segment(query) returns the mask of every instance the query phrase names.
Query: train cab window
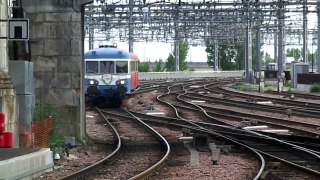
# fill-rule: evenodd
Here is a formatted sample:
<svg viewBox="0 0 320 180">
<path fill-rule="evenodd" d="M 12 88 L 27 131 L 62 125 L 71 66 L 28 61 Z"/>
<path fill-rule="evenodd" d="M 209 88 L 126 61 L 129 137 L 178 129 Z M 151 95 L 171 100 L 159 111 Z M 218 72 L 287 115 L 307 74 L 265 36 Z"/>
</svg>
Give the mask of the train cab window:
<svg viewBox="0 0 320 180">
<path fill-rule="evenodd" d="M 128 62 L 126 61 L 127 62 L 123 61 L 120 61 L 116 62 L 116 73 L 128 73 Z"/>
<path fill-rule="evenodd" d="M 114 62 L 112 61 L 101 61 L 100 64 L 100 73 L 114 73 L 115 69 L 114 71 Z"/>
<path fill-rule="evenodd" d="M 87 61 L 86 64 L 86 73 L 98 73 L 98 62 L 94 61 Z"/>
<path fill-rule="evenodd" d="M 267 66 L 267 70 L 277 70 L 278 68 L 277 64 L 275 63 L 269 63 Z"/>
</svg>

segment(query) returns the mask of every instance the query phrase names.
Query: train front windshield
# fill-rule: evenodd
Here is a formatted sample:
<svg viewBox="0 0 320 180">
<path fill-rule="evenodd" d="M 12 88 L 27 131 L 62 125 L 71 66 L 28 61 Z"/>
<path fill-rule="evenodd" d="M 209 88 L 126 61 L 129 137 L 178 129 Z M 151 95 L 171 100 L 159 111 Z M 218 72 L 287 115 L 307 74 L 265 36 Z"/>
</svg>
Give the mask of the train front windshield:
<svg viewBox="0 0 320 180">
<path fill-rule="evenodd" d="M 101 61 L 100 64 L 100 73 L 114 73 L 114 62 L 112 61 Z"/>
<path fill-rule="evenodd" d="M 126 61 L 118 61 L 120 62 L 116 62 L 116 73 L 128 73 L 128 62 Z"/>
<path fill-rule="evenodd" d="M 105 74 L 124 73 L 128 73 L 128 61 L 98 61 L 87 61 L 86 64 L 86 73 L 96 73 Z"/>
<path fill-rule="evenodd" d="M 98 73 L 98 62 L 94 61 L 90 61 L 86 62 L 86 73 Z"/>
</svg>

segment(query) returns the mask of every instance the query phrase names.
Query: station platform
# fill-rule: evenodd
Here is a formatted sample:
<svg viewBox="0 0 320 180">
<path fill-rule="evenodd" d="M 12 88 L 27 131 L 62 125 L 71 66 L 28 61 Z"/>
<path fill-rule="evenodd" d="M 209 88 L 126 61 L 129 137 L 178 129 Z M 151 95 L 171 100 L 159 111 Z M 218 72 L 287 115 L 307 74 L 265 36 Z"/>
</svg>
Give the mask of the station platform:
<svg viewBox="0 0 320 180">
<path fill-rule="evenodd" d="M 0 179 L 17 179 L 30 180 L 34 178 L 39 176 L 45 172 L 53 171 L 54 161 L 53 163 L 52 152 L 49 148 L 36 149 L 34 148 L 2 148 L 0 151 Z"/>
</svg>

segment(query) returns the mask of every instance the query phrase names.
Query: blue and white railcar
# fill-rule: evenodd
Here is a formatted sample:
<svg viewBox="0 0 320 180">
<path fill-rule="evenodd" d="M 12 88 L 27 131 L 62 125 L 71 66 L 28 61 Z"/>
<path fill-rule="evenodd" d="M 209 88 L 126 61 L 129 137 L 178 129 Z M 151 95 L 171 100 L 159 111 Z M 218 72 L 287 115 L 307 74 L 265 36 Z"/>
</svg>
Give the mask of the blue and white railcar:
<svg viewBox="0 0 320 180">
<path fill-rule="evenodd" d="M 84 83 L 86 91 L 86 99 L 91 101 L 94 100 L 95 104 L 104 103 L 110 103 L 119 104 L 125 96 L 130 94 L 132 89 L 136 88 L 138 85 L 138 60 L 137 56 L 133 54 L 123 50 L 110 46 L 104 46 L 96 49 L 93 49 L 85 53 L 85 81 Z"/>
</svg>

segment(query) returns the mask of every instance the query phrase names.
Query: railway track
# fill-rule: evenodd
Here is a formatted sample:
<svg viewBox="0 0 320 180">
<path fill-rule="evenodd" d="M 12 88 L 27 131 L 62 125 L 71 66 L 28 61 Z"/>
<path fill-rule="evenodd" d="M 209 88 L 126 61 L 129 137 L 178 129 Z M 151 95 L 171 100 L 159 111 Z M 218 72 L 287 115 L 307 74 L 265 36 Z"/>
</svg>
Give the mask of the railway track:
<svg viewBox="0 0 320 180">
<path fill-rule="evenodd" d="M 249 121 L 253 125 L 265 125 L 269 128 L 284 129 L 290 130 L 290 134 L 312 137 L 320 137 L 320 131 L 319 133 L 320 125 L 318 124 L 312 124 L 308 122 L 293 121 L 288 118 L 284 118 L 272 117 L 265 115 L 261 115 L 253 114 L 249 112 L 240 112 L 239 110 L 221 109 L 223 108 L 213 106 L 209 104 L 203 103 L 196 103 L 188 104 L 190 101 L 190 99 L 184 99 L 183 97 L 184 104 L 175 103 L 174 105 L 179 108 L 188 111 L 199 111 L 199 109 L 192 108 L 192 104 L 196 104 L 208 113 L 210 116 L 215 117 L 215 120 L 222 121 L 230 125 L 234 125 L 239 127 L 241 126 L 241 122 L 245 121 Z"/>
<path fill-rule="evenodd" d="M 299 93 L 293 92 L 277 92 L 274 91 L 270 92 L 266 92 L 267 94 L 278 95 L 288 98 L 291 98 L 293 94 L 293 97 L 298 98 L 313 100 L 320 100 L 320 95 L 314 94 Z"/>
<path fill-rule="evenodd" d="M 210 134 L 216 138 L 224 140 L 222 141 L 227 141 L 231 143 L 241 147 L 247 149 L 247 153 L 250 152 L 250 154 L 254 155 L 256 159 L 260 161 L 260 167 L 253 179 L 256 180 L 260 177 L 262 173 L 265 166 L 264 160 L 261 155 L 254 150 L 244 144 L 243 144 L 228 137 L 213 131 L 208 130 L 199 126 L 192 122 L 183 120 L 184 119 L 175 119 L 167 118 L 163 117 L 166 121 L 160 121 L 156 120 L 161 117 L 147 115 L 141 113 L 131 112 L 133 114 L 138 117 L 145 122 L 151 123 L 149 122 L 157 123 L 163 125 L 172 125 L 172 126 L 181 128 L 188 129 L 198 132 L 207 133 L 205 134 Z M 116 112 L 109 112 L 109 116 L 121 116 L 123 115 Z M 129 118 L 131 117 L 126 117 Z"/>
<path fill-rule="evenodd" d="M 158 133 L 152 128 L 138 118 L 134 116 L 129 112 L 125 111 L 121 111 L 121 114 L 128 114 L 131 118 L 125 118 L 120 121 L 110 120 L 105 114 L 104 110 L 96 108 L 96 109 L 105 120 L 112 130 L 116 139 L 116 147 L 110 155 L 94 164 L 91 165 L 86 168 L 59 179 L 78 179 L 107 178 L 115 178 L 116 176 L 120 179 L 124 178 L 127 179 L 145 179 L 153 174 L 164 165 L 170 154 L 170 147 L 167 141 Z M 133 169 L 127 166 L 126 160 L 132 160 L 128 163 L 135 163 Z M 159 151 L 155 155 L 150 157 L 150 151 Z M 133 161 L 136 157 L 139 162 Z M 138 148 L 139 143 L 142 148 Z M 131 149 L 133 146 L 136 148 Z"/>
<path fill-rule="evenodd" d="M 215 87 L 213 89 L 209 88 L 211 86 L 207 86 L 207 90 L 208 90 L 213 93 L 223 94 L 228 95 L 233 97 L 237 97 L 247 99 L 264 100 L 271 101 L 275 104 L 278 104 L 286 106 L 288 108 L 297 109 L 310 110 L 308 111 L 319 112 L 320 110 L 320 103 L 311 102 L 307 101 L 299 101 L 292 99 L 283 99 L 272 97 L 266 97 L 262 95 L 253 94 L 249 94 L 242 92 L 237 91 L 229 88 Z"/>
<path fill-rule="evenodd" d="M 218 130 L 210 127 L 209 123 L 203 124 L 205 122 L 191 121 L 186 117 L 181 117 L 181 111 L 177 108 L 182 108 L 181 104 L 174 102 L 182 97 L 187 97 L 189 102 L 192 99 L 194 99 L 211 102 L 216 103 L 227 101 L 232 107 L 236 101 L 228 101 L 227 97 L 234 96 L 229 94 L 220 98 L 214 97 L 212 98 L 204 93 L 198 93 L 201 91 L 208 91 L 207 87 L 202 84 L 181 84 L 167 87 L 167 92 L 163 95 L 157 96 L 157 99 L 171 108 L 172 108 L 176 118 L 169 118 L 166 120 L 156 120 L 160 117 L 145 115 L 138 115 L 143 121 L 160 124 L 165 124 L 182 128 L 186 128 L 192 131 L 199 131 L 210 134 L 216 137 L 228 139 L 229 143 L 232 142 L 238 145 L 245 145 L 244 147 L 257 151 L 267 160 L 266 165 L 269 168 L 263 169 L 263 177 L 273 177 L 277 175 L 284 175 L 289 178 L 294 176 L 303 179 L 317 179 L 320 175 L 319 153 L 317 144 L 290 141 L 286 141 L 252 131 L 244 130 L 239 131 L 235 127 L 227 126 L 222 126 L 225 128 Z M 265 110 L 267 109 L 272 112 L 279 112 L 279 109 L 282 110 L 282 114 L 286 114 L 288 106 L 284 107 L 279 106 L 271 107 L 264 105 L 257 107 L 258 104 L 246 102 L 240 101 L 238 106 L 243 108 L 243 104 L 248 103 L 248 108 L 255 107 L 259 110 Z M 313 112 L 317 113 L 313 108 L 295 107 L 293 115 L 297 115 L 304 116 L 308 113 Z M 193 105 L 198 106 L 206 116 L 211 117 L 210 111 L 213 110 L 206 109 L 198 104 L 193 103 Z M 260 117 L 244 113 L 240 114 L 235 113 L 232 118 L 239 116 L 243 117 L 247 115 L 257 119 Z M 215 87 L 219 86 L 219 81 L 209 84 Z M 300 124 L 312 127 L 315 127 L 311 124 Z M 162 98 L 167 95 L 172 97 L 168 99 Z M 225 114 L 230 114 L 230 111 L 224 111 Z M 314 149 L 305 148 L 307 146 L 316 148 Z M 274 118 L 273 121 L 276 121 L 280 119 Z M 188 113 L 191 113 L 189 106 Z M 213 124 L 213 126 L 218 126 L 217 124 Z M 277 166 L 278 169 L 273 168 Z M 216 109 L 212 111 L 218 111 Z M 274 165 L 275 163 L 279 165 Z"/>
<path fill-rule="evenodd" d="M 156 116 L 152 116 L 140 113 L 132 112 L 134 114 L 139 117 L 144 121 L 153 124 L 169 125 L 181 128 L 186 128 L 191 130 L 190 133 L 193 134 L 193 131 L 198 131 L 210 134 L 214 136 L 220 135 L 219 137 L 234 141 L 247 146 L 256 150 L 260 153 L 266 158 L 268 158 L 267 164 L 271 164 L 274 162 L 280 162 L 284 164 L 290 167 L 285 167 L 288 171 L 282 170 L 282 174 L 290 174 L 292 168 L 298 172 L 291 176 L 304 177 L 301 179 L 316 179 L 316 177 L 320 175 L 319 158 L 319 154 L 317 155 L 318 152 L 301 148 L 298 146 L 270 137 L 262 135 L 252 134 L 242 130 L 236 129 L 232 127 L 225 127 L 225 129 L 220 131 L 211 128 L 208 124 L 206 125 L 195 122 L 185 120 L 176 118 L 177 119 Z M 271 174 L 280 173 L 276 170 L 272 169 L 264 169 L 265 175 L 266 176 Z M 307 159 L 305 157 L 307 156 L 311 156 Z M 117 114 L 113 114 L 114 116 L 118 116 Z M 229 133 L 226 129 L 229 129 Z"/>
<path fill-rule="evenodd" d="M 266 125 L 270 128 L 264 131 L 269 131 L 271 127 L 279 129 L 280 128 L 288 130 L 296 135 L 306 136 L 311 137 L 320 137 L 319 128 L 320 128 L 319 124 L 313 124 L 305 122 L 297 121 L 290 120 L 289 118 L 285 118 L 281 117 L 281 118 L 259 115 L 254 114 L 246 112 L 241 112 L 227 109 L 223 109 L 219 107 L 215 107 L 209 103 L 208 105 L 208 99 L 204 99 L 201 94 L 192 93 L 181 91 L 180 90 L 180 94 L 176 92 L 171 93 L 167 93 L 161 96 L 162 99 L 166 96 L 172 96 L 171 100 L 168 100 L 167 105 L 172 106 L 173 104 L 176 108 L 183 109 L 186 111 L 206 111 L 212 118 L 215 122 L 220 123 L 224 123 L 235 126 L 240 126 L 242 121 L 249 121 L 256 125 Z M 196 98 L 194 97 L 198 97 L 202 98 L 202 103 L 191 102 Z M 179 103 L 171 103 L 175 100 L 183 103 L 183 105 Z M 162 101 L 158 96 L 158 100 Z M 177 115 L 177 111 L 174 113 Z M 197 108 L 192 108 L 196 106 Z M 199 118 L 201 119 L 201 115 Z"/>
<path fill-rule="evenodd" d="M 299 160 L 306 162 L 306 161 L 304 158 L 305 154 L 301 156 L 304 156 L 296 161 L 289 159 L 284 158 L 287 157 L 295 157 L 291 155 L 286 155 L 282 156 L 278 154 L 270 154 L 270 152 L 261 151 L 264 149 L 254 148 L 258 150 L 259 150 L 259 152 L 263 153 L 267 156 L 273 158 L 274 158 L 283 162 L 305 170 L 311 172 L 309 173 L 314 173 L 314 175 L 319 176 L 320 174 L 320 168 L 318 164 L 320 159 L 319 158 L 319 152 L 314 153 L 311 149 L 311 151 L 307 150 L 302 150 L 303 152 L 315 157 L 309 159 L 314 160 L 313 158 L 317 159 L 316 161 L 308 162 L 309 166 L 313 168 L 305 168 L 303 165 L 299 164 Z M 169 105 L 174 108 L 177 116 L 178 117 L 182 119 L 184 119 L 179 115 L 178 110 L 177 111 L 175 105 L 171 103 L 166 103 Z M 180 93 L 182 94 L 177 95 L 177 99 L 181 100 L 180 97 L 188 93 L 186 89 L 185 93 Z M 295 144 L 286 143 L 286 145 L 290 144 L 290 147 L 292 144 L 292 147 L 296 148 L 298 147 L 298 149 L 303 147 L 296 146 Z M 208 117 L 208 112 L 202 108 L 201 108 L 205 115 L 206 114 Z M 292 150 L 291 148 L 284 154 L 288 154 L 293 151 Z M 266 144 L 265 146 L 270 148 L 270 144 Z M 271 147 L 271 149 L 275 149 L 275 147 Z M 252 146 L 249 147 L 257 147 L 252 145 Z M 247 143 L 249 140 L 246 140 Z M 250 140 L 251 141 L 252 141 L 251 137 Z M 259 141 L 256 142 L 260 142 L 260 139 Z M 275 141 L 278 142 L 280 141 Z"/>
<path fill-rule="evenodd" d="M 198 92 L 200 91 L 193 92 L 195 91 L 188 91 L 188 95 L 184 95 L 199 101 L 206 101 L 206 102 L 214 104 L 214 103 L 232 107 L 236 107 L 249 109 L 256 110 L 264 110 L 262 111 L 277 113 L 287 115 L 288 113 L 288 109 L 292 110 L 291 111 L 291 115 L 293 116 L 306 117 L 317 118 L 320 116 L 320 112 L 318 111 L 313 111 L 306 109 L 297 108 L 284 106 L 274 105 L 269 105 L 259 104 L 255 102 L 250 102 L 243 100 L 242 101 L 238 100 L 234 100 L 229 97 L 231 96 L 218 95 L 220 96 L 213 96 L 210 94 L 202 94 Z M 201 89 L 200 92 L 202 92 Z"/>
</svg>

